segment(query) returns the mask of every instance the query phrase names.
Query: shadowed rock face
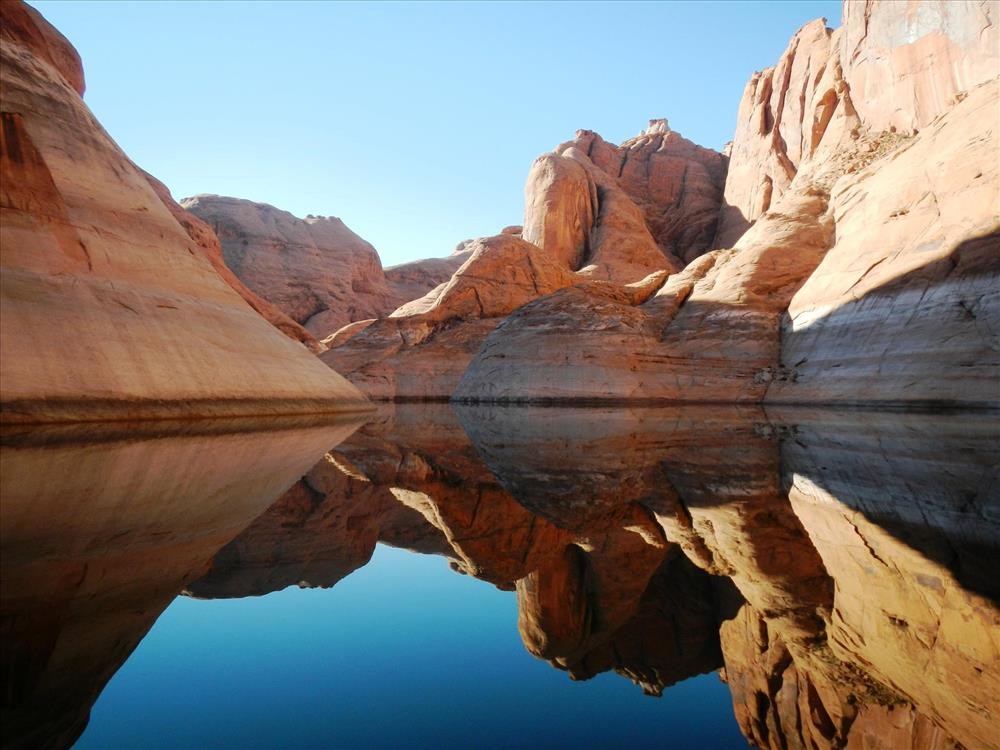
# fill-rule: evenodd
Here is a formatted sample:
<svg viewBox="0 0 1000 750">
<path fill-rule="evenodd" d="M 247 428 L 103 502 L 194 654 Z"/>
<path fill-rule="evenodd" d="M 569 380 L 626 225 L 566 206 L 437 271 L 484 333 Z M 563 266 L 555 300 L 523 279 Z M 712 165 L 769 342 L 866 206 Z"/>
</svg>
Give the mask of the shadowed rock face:
<svg viewBox="0 0 1000 750">
<path fill-rule="evenodd" d="M 364 408 L 357 390 L 267 323 L 219 275 L 206 255 L 160 198 L 144 175 L 109 138 L 81 99 L 82 74 L 70 44 L 28 7 L 15 1 L 2 3 L 2 131 L 0 141 L 0 267 L 0 378 L 3 421 L 33 422 L 296 413 Z"/>
<path fill-rule="evenodd" d="M 159 425 L 176 433 L 148 431 L 144 439 L 142 425 L 95 426 L 60 432 L 24 428 L 12 436 L 6 433 L 0 461 L 0 503 L 3 517 L 0 625 L 3 637 L 2 728 L 4 748 L 68 748 L 87 725 L 90 709 L 109 679 L 126 660 L 162 612 L 187 583 L 203 575 L 216 552 L 281 495 L 321 454 L 358 427 L 356 421 L 324 426 L 255 425 L 260 432 L 233 433 L 233 420 L 220 423 Z"/>
</svg>

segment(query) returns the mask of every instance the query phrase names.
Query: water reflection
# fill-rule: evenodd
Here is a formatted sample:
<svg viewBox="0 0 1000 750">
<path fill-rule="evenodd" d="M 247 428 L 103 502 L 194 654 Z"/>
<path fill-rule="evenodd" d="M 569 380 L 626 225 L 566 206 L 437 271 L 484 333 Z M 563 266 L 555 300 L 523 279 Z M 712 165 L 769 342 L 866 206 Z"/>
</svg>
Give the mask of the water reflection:
<svg viewBox="0 0 1000 750">
<path fill-rule="evenodd" d="M 5 748 L 68 747 L 85 728 L 91 707 L 108 680 L 126 660 L 161 613 L 187 583 L 203 574 L 215 553 L 260 514 L 332 446 L 358 428 L 357 420 L 296 429 L 271 421 L 268 430 L 226 434 L 231 424 L 203 423 L 196 428 L 203 434 L 177 434 L 191 426 L 168 426 L 175 434 L 157 434 L 148 425 L 25 429 L 5 434 L 0 460 L 0 500 L 2 556 L 0 584 L 0 630 L 2 634 L 2 729 Z"/>
<path fill-rule="evenodd" d="M 97 694 L 173 596 L 183 588 L 194 598 L 258 596 L 293 585 L 330 587 L 368 563 L 378 542 L 448 559 L 454 570 L 516 592 L 519 632 L 527 650 L 578 680 L 614 670 L 655 695 L 691 676 L 719 669 L 730 686 L 736 718 L 748 742 L 763 747 L 998 747 L 1000 712 L 1000 487 L 997 422 L 989 416 L 900 415 L 697 407 L 680 409 L 508 409 L 438 406 L 388 408 L 340 444 L 330 435 L 207 438 L 165 452 L 146 443 L 4 450 L 3 612 L 5 652 L 5 713 L 33 747 L 43 735 L 58 747 L 77 732 Z"/>
</svg>

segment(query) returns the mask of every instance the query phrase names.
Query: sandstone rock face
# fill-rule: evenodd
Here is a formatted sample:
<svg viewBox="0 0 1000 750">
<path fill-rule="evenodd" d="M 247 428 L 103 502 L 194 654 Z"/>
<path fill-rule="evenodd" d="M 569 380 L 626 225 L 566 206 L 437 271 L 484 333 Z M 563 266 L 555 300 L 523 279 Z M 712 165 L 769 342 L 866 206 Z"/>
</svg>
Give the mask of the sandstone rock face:
<svg viewBox="0 0 1000 750">
<path fill-rule="evenodd" d="M 669 130 L 665 121 L 654 121 L 646 132 L 616 148 L 591 131 L 578 131 L 576 139 L 535 160 L 525 187 L 525 220 L 522 235 L 574 269 L 593 277 L 629 283 L 662 268 L 674 269 L 712 247 L 726 170 L 725 156 L 698 146 Z"/>
<path fill-rule="evenodd" d="M 376 398 L 449 398 L 462 374 L 485 337 L 503 317 L 530 300 L 576 282 L 578 277 L 533 245 L 511 235 L 499 235 L 475 241 L 470 248 L 471 254 L 451 279 L 426 295 L 397 309 L 388 317 L 368 325 L 322 356 L 323 361 L 336 369 L 349 373 L 350 379 L 370 396 Z"/>
<path fill-rule="evenodd" d="M 394 309 L 398 303 L 387 288 L 377 251 L 336 217 L 310 217 L 302 219 L 268 205 L 240 199 L 209 195 L 202 195 L 182 200 L 184 208 L 210 225 L 219 238 L 226 263 L 249 288 L 272 303 L 316 336 L 322 338 L 352 321 L 377 317 Z"/>
<path fill-rule="evenodd" d="M 547 293 L 573 285 L 638 305 L 662 284 L 666 275 L 710 248 L 715 235 L 727 158 L 683 139 L 660 120 L 640 136 L 615 147 L 589 131 L 578 131 L 576 139 L 535 160 L 525 186 L 525 225 L 506 227 L 497 237 L 460 242 L 451 258 L 432 262 L 445 273 L 457 257 L 464 262 L 452 278 L 420 298 L 399 307 L 385 320 L 351 324 L 324 341 L 332 349 L 323 360 L 342 371 L 369 396 L 381 399 L 446 399 L 452 396 L 460 377 L 486 337 L 503 317 Z M 415 291 L 414 276 L 425 283 L 431 276 L 421 270 L 400 268 L 387 271 L 387 277 L 401 295 Z"/>
<path fill-rule="evenodd" d="M 741 101 L 725 191 L 725 207 L 720 222 L 717 246 L 731 246 L 748 226 L 767 211 L 789 187 L 797 173 L 811 162 L 833 157 L 837 147 L 860 131 L 878 134 L 886 132 L 915 133 L 952 108 L 972 88 L 997 77 L 1000 60 L 1000 25 L 996 3 L 971 0 L 928 0 L 882 3 L 871 0 L 844 0 L 842 27 L 832 32 L 822 19 L 807 24 L 795 35 L 777 65 L 752 76 Z"/>
<path fill-rule="evenodd" d="M 231 433 L 233 420 L 198 423 L 204 434 L 193 434 L 189 422 L 173 422 L 175 435 L 161 422 L 144 434 L 133 424 L 92 427 L 75 434 L 54 427 L 23 429 L 11 442 L 7 432 L 0 461 L 0 506 L 2 510 L 0 594 L 0 620 L 3 630 L 2 716 L 5 748 L 69 748 L 87 725 L 90 710 L 105 685 L 133 651 L 162 612 L 187 583 L 203 574 L 214 554 L 274 501 L 322 454 L 357 427 L 357 422 L 278 429 L 270 419 L 266 431 Z"/>
<path fill-rule="evenodd" d="M 642 399 L 709 401 L 759 401 L 764 396 L 777 361 L 781 314 L 801 280 L 818 264 L 833 237 L 824 194 L 810 187 L 804 194 L 794 196 L 746 235 L 734 250 L 716 251 L 691 262 L 683 271 L 670 276 L 654 294 L 632 298 L 604 287 L 575 287 L 541 299 L 517 311 L 489 336 L 453 394 L 457 401 L 533 401 L 553 399 L 597 400 Z"/>
<path fill-rule="evenodd" d="M 749 226 L 768 210 L 790 186 L 802 161 L 814 152 L 831 121 L 854 118 L 853 104 L 841 75 L 839 59 L 831 59 L 831 30 L 827 28 L 823 18 L 806 25 L 796 33 L 776 66 L 754 74 L 748 83 L 739 107 L 736 132 L 731 149 L 722 210 L 718 226 L 717 247 L 731 247 Z"/>
<path fill-rule="evenodd" d="M 534 302 L 496 328 L 466 372 L 454 397 L 461 400 L 638 399 L 731 401 L 997 404 L 1000 367 L 998 281 L 997 144 L 995 121 L 998 83 L 995 78 L 951 97 L 929 97 L 918 107 L 911 101 L 941 77 L 976 85 L 996 57 L 972 37 L 994 38 L 993 7 L 889 3 L 868 8 L 887 29 L 895 13 L 912 33 L 855 34 L 859 19 L 849 7 L 845 26 L 833 33 L 819 20 L 798 31 L 777 67 L 753 76 L 741 106 L 716 242 L 734 247 L 702 256 L 671 277 L 653 298 L 639 305 L 574 288 Z M 539 185 L 546 185 L 546 223 L 526 220 L 525 236 L 574 259 L 594 208 L 580 199 L 588 164 L 615 163 L 613 147 L 594 140 L 585 160 L 577 143 L 535 165 Z M 852 84 L 855 63 L 869 79 L 885 57 L 889 71 L 906 61 L 912 80 L 900 87 L 900 109 L 914 112 L 920 133 L 900 131 L 884 100 L 858 102 Z M 917 70 L 912 57 L 934 40 L 943 51 Z M 906 38 L 889 54 L 879 45 L 889 38 Z M 857 37 L 852 52 L 847 55 L 844 39 Z"/>
<path fill-rule="evenodd" d="M 0 301 L 2 406 L 3 421 L 55 421 L 285 413 L 364 408 L 362 396 L 351 385 L 317 361 L 300 345 L 279 334 L 224 282 L 145 179 L 96 122 L 73 86 L 82 82 L 72 69 L 64 76 L 68 44 L 49 27 L 38 27 L 33 13 L 18 3 L 4 3 L 2 50 L 2 216 Z M 38 32 L 15 37 L 16 30 L 33 28 Z"/>
<path fill-rule="evenodd" d="M 258 296 L 243 284 L 225 263 L 218 238 L 206 223 L 181 207 L 172 197 L 169 190 L 164 184 L 148 173 L 144 173 L 157 195 L 170 212 L 208 259 L 216 273 L 255 310 L 286 336 L 302 343 L 317 355 L 321 350 L 319 343 L 310 333 L 271 303 Z"/>
<path fill-rule="evenodd" d="M 1000 84 L 993 82 L 973 89 L 965 99 L 894 153 L 837 183 L 831 201 L 837 229 L 837 242 L 791 301 L 782 331 L 781 377 L 767 393 L 768 400 L 810 402 L 901 402 L 995 404 L 1000 400 L 1000 213 L 1000 168 L 995 157 L 1000 147 L 995 115 L 1000 108 Z M 875 227 L 879 242 L 871 242 Z"/>
<path fill-rule="evenodd" d="M 430 291 L 447 282 L 468 258 L 469 252 L 462 252 L 443 258 L 433 258 L 414 261 L 386 268 L 384 274 L 391 295 L 398 306 L 422 297 Z"/>
<path fill-rule="evenodd" d="M 839 39 L 841 57 L 845 62 L 845 78 L 852 92 L 861 122 L 875 132 L 893 129 L 910 132 L 921 130 L 953 106 L 955 99 L 983 82 L 995 79 L 1000 68 L 1000 9 L 995 2 L 972 0 L 910 0 L 903 5 L 865 0 L 846 0 L 843 7 L 843 32 Z"/>
</svg>

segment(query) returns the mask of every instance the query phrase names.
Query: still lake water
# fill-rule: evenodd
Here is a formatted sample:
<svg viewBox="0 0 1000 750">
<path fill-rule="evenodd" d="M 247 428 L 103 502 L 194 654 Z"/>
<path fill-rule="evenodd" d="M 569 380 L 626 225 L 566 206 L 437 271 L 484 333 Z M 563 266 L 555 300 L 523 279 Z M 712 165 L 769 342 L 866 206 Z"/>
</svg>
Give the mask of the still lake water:
<svg viewBox="0 0 1000 750">
<path fill-rule="evenodd" d="M 998 421 L 988 414 L 931 415 L 717 408 L 565 409 L 432 406 L 386 407 L 366 422 L 231 424 L 187 425 L 183 434 L 135 433 L 118 427 L 7 431 L 2 456 L 2 596 L 4 748 L 444 748 L 613 747 L 728 748 L 801 746 L 995 747 L 1000 733 L 1000 517 Z"/>
</svg>

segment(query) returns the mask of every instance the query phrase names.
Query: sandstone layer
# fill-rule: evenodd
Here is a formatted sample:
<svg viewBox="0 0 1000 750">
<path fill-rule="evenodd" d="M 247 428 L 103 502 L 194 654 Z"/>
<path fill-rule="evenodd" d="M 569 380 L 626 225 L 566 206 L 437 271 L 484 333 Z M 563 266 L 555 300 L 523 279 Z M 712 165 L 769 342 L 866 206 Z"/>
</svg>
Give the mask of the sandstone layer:
<svg viewBox="0 0 1000 750">
<path fill-rule="evenodd" d="M 688 141 L 670 129 L 665 120 L 654 120 L 643 134 L 614 147 L 592 131 L 578 131 L 576 138 L 535 160 L 525 186 L 525 218 L 522 236 L 588 276 L 627 283 L 636 281 L 654 270 L 679 267 L 712 247 L 726 173 L 726 156 Z"/>
<path fill-rule="evenodd" d="M 486 336 L 502 318 L 530 300 L 576 282 L 576 275 L 533 245 L 514 236 L 501 234 L 471 243 L 469 257 L 448 281 L 421 298 L 403 305 L 386 318 L 352 327 L 350 336 L 331 340 L 332 348 L 321 356 L 322 360 L 339 371 L 347 373 L 353 383 L 373 398 L 449 398 L 463 372 Z"/>
<path fill-rule="evenodd" d="M 198 195 L 180 201 L 187 212 L 208 224 L 218 237 L 225 264 L 241 282 L 319 339 L 328 337 L 350 323 L 384 317 L 404 303 L 422 296 L 450 278 L 464 260 L 463 255 L 414 261 L 384 269 L 374 247 L 351 230 L 337 217 L 309 216 L 303 219 L 269 205 L 236 198 L 213 195 Z"/>
<path fill-rule="evenodd" d="M 0 291 L 2 414 L 4 421 L 55 421 L 290 413 L 364 408 L 361 394 L 297 343 L 281 335 L 230 288 L 138 170 L 106 134 L 81 100 L 82 75 L 67 43 L 31 9 L 21 3 L 5 2 L 2 7 L 2 163 L 0 263 L 3 270 Z"/>
<path fill-rule="evenodd" d="M 317 354 L 322 350 L 316 338 L 274 305 L 260 297 L 247 287 L 225 263 L 218 237 L 206 223 L 185 209 L 175 201 L 165 185 L 150 174 L 144 173 L 147 179 L 160 199 L 174 217 L 204 254 L 220 277 L 232 288 L 255 310 L 285 335 L 304 344 L 312 351 Z"/>
<path fill-rule="evenodd" d="M 339 218 L 310 216 L 303 220 L 269 205 L 236 198 L 212 195 L 201 195 L 183 199 L 181 203 L 185 209 L 210 225 L 219 239 L 226 264 L 249 288 L 272 303 L 318 338 L 322 338 L 352 321 L 374 318 L 389 312 L 398 304 L 387 287 L 378 254 L 371 245 L 349 229 Z"/>
<path fill-rule="evenodd" d="M 817 20 L 797 32 L 777 67 L 755 75 L 744 94 L 715 244 L 733 246 L 708 253 L 670 276 L 653 298 L 636 305 L 611 294 L 567 288 L 522 308 L 491 333 L 455 391 L 456 400 L 514 401 L 650 399 L 657 400 L 887 403 L 998 405 L 1000 307 L 997 290 L 1000 273 L 996 112 L 998 108 L 995 4 L 930 3 L 847 6 L 844 26 L 834 32 Z M 858 102 L 854 85 L 886 75 L 886 69 L 903 77 L 893 102 L 886 93 Z M 544 246 L 573 248 L 575 218 L 565 225 L 545 226 Z M 889 30 L 869 38 L 860 27 L 873 17 Z M 562 215 L 586 217 L 586 205 L 569 203 Z M 920 66 L 914 60 L 926 49 L 939 50 Z M 904 121 L 889 110 L 894 105 L 914 115 Z M 532 222 L 526 221 L 525 237 L 533 238 Z M 887 38 L 900 44 L 885 50 Z"/>
</svg>

